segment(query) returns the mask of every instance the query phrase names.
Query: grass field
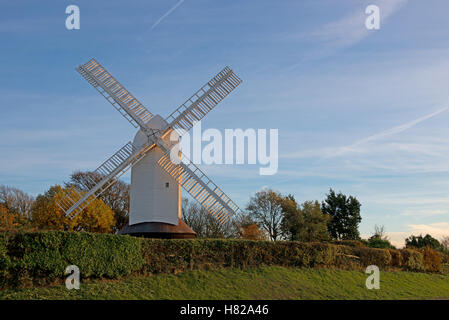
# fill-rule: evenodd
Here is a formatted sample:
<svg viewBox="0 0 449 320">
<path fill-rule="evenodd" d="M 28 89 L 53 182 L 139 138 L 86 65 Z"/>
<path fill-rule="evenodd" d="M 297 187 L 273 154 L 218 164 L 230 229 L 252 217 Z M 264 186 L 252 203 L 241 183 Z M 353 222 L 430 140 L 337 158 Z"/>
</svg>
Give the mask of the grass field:
<svg viewBox="0 0 449 320">
<path fill-rule="evenodd" d="M 359 271 L 350 271 L 319 269 L 300 269 L 277 267 L 265 267 L 254 269 L 224 269 L 216 271 L 195 271 L 172 275 L 163 274 L 150 277 L 130 277 L 122 280 L 100 281 L 92 281 L 81 283 L 80 290 L 68 290 L 63 286 L 43 287 L 0 291 L 0 299 L 227 299 L 231 300 L 236 299 L 449 299 L 449 276 L 445 275 L 404 272 L 381 272 L 380 279 L 381 288 L 377 290 L 368 290 L 365 286 L 365 281 L 368 275 Z"/>
</svg>

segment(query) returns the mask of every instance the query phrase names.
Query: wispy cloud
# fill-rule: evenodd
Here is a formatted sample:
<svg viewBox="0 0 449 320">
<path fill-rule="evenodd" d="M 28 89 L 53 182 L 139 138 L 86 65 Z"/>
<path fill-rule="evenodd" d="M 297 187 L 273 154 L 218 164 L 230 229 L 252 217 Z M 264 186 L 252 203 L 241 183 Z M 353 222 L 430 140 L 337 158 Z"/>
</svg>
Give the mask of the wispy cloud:
<svg viewBox="0 0 449 320">
<path fill-rule="evenodd" d="M 304 58 L 304 60 L 325 58 L 341 50 L 354 45 L 358 43 L 376 31 L 368 30 L 365 26 L 365 21 L 367 16 L 361 8 L 356 11 L 348 15 L 343 18 L 325 25 L 319 29 L 314 31 L 294 36 L 296 38 L 315 41 L 319 42 L 319 49 L 308 56 Z M 381 27 L 387 20 L 391 16 L 406 4 L 409 0 L 380 0 L 374 2 L 380 9 Z M 290 69 L 294 69 L 302 63 L 291 65 Z"/>
<path fill-rule="evenodd" d="M 181 0 L 177 3 L 171 8 L 163 15 L 152 25 L 151 30 L 152 30 L 158 25 L 168 16 L 181 5 L 184 1 L 185 0 Z"/>
<path fill-rule="evenodd" d="M 364 151 L 366 146 L 375 141 L 383 140 L 412 128 L 417 125 L 440 114 L 449 109 L 449 105 L 438 110 L 409 122 L 391 128 L 361 139 L 349 145 L 335 148 L 333 147 L 329 147 L 313 150 L 299 151 L 282 155 L 281 158 L 291 159 L 300 158 L 318 157 L 326 159 L 345 155 L 351 153 L 359 153 Z M 417 151 L 422 150 L 424 152 L 430 152 L 428 147 L 417 144 L 396 144 L 393 146 L 398 149 Z"/>
<path fill-rule="evenodd" d="M 409 209 L 402 213 L 403 216 L 426 217 L 433 216 L 443 215 L 447 215 L 449 214 L 449 210 L 437 209 L 423 209 L 415 210 Z"/>
<path fill-rule="evenodd" d="M 330 154 L 327 154 L 326 157 L 333 157 L 340 156 L 346 153 L 351 152 L 356 152 L 359 147 L 370 142 L 381 140 L 400 133 L 405 131 L 411 128 L 424 121 L 436 116 L 449 109 L 449 107 L 445 107 L 429 114 L 414 120 L 398 126 L 389 129 L 359 140 L 348 146 L 341 147 Z"/>
</svg>

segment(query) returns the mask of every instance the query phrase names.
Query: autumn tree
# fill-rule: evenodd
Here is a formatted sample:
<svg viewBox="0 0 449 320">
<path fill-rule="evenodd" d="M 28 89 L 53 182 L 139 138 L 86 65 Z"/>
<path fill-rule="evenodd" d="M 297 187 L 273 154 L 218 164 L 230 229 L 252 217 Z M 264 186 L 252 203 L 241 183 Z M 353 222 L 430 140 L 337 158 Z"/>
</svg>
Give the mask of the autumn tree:
<svg viewBox="0 0 449 320">
<path fill-rule="evenodd" d="M 190 201 L 186 197 L 182 201 L 182 219 L 192 230 L 196 232 L 198 238 L 232 238 L 236 236 L 235 227 L 233 219 L 230 219 L 227 223 L 222 223 L 213 216 L 205 209 L 198 204 Z"/>
<path fill-rule="evenodd" d="M 130 193 L 130 185 L 120 180 L 119 180 L 102 193 L 99 198 L 108 206 L 111 208 L 114 213 L 115 224 L 113 227 L 113 231 L 115 232 L 120 230 L 128 224 L 130 203 L 129 199 Z M 104 176 L 96 172 L 88 171 L 89 172 L 75 171 L 70 177 L 70 181 L 66 183 L 66 187 L 75 187 L 79 190 L 84 190 L 93 188 L 97 182 L 104 178 Z"/>
<path fill-rule="evenodd" d="M 10 213 L 19 215 L 26 219 L 31 219 L 31 209 L 34 200 L 33 197 L 19 189 L 3 185 L 0 185 L 0 202 Z"/>
<path fill-rule="evenodd" d="M 305 242 L 328 240 L 330 237 L 327 226 L 330 220 L 330 216 L 322 213 L 320 205 L 318 201 L 306 201 L 300 205 L 297 204 L 293 196 L 290 195 L 284 198 L 283 207 L 284 214 L 281 226 L 283 233 L 287 239 Z"/>
<path fill-rule="evenodd" d="M 251 240 L 265 240 L 266 238 L 265 233 L 261 230 L 260 229 L 257 224 L 251 224 L 241 229 L 241 238 Z"/>
<path fill-rule="evenodd" d="M 8 211 L 4 206 L 0 204 L 0 232 L 11 231 L 15 230 L 17 228 L 18 224 L 16 221 L 16 219 L 15 215 Z"/>
<path fill-rule="evenodd" d="M 60 186 L 56 185 L 51 187 L 47 192 L 37 197 L 32 209 L 32 221 L 39 229 L 50 230 L 83 231 L 109 233 L 115 224 L 113 211 L 100 199 L 95 199 L 84 209 L 77 215 L 70 219 L 65 213 L 57 204 L 67 193 L 74 192 L 74 187 L 64 189 Z"/>
<path fill-rule="evenodd" d="M 40 229 L 57 230 L 69 230 L 69 226 L 70 222 L 64 211 L 56 204 L 56 195 L 59 193 L 63 193 L 63 189 L 57 185 L 53 186 L 43 194 L 37 196 L 32 208 L 32 212 L 31 214 L 33 223 L 36 227 Z"/>
<path fill-rule="evenodd" d="M 266 232 L 260 228 L 257 222 L 252 219 L 248 213 L 240 211 L 233 217 L 233 223 L 235 227 L 235 234 L 236 238 L 246 239 L 261 240 L 266 240 L 267 238 Z"/>
<path fill-rule="evenodd" d="M 298 205 L 293 195 L 288 195 L 288 196 L 281 198 L 282 217 L 280 229 L 284 238 L 291 241 L 295 240 L 299 228 L 299 224 L 303 222 L 300 218 L 301 218 L 298 212 Z"/>
<path fill-rule="evenodd" d="M 283 215 L 282 202 L 283 199 L 281 194 L 270 189 L 267 190 L 262 190 L 258 192 L 252 197 L 251 197 L 246 209 L 251 219 L 252 219 L 259 225 L 262 230 L 266 231 L 270 239 L 274 241 L 281 239 L 281 223 Z"/>
<path fill-rule="evenodd" d="M 361 221 L 360 209 L 361 205 L 359 201 L 353 196 L 347 196 L 341 193 L 336 194 L 334 190 L 331 189 L 326 199 L 322 203 L 322 212 L 331 216 L 328 226 L 329 232 L 332 238 L 339 240 L 357 240 L 361 238 L 358 230 L 358 227 Z"/>
</svg>

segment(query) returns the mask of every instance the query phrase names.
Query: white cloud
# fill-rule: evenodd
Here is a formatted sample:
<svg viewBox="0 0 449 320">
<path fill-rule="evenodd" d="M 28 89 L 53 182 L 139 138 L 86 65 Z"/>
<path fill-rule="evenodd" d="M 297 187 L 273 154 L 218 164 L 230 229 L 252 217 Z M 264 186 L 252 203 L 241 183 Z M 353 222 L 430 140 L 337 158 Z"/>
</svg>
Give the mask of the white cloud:
<svg viewBox="0 0 449 320">
<path fill-rule="evenodd" d="M 421 235 L 429 234 L 433 237 L 439 239 L 445 236 L 449 236 L 449 222 L 437 222 L 439 223 L 425 224 L 412 224 L 408 225 L 412 233 L 412 234 L 416 235 L 423 234 Z"/>
<path fill-rule="evenodd" d="M 439 209 L 418 209 L 420 210 L 406 209 L 401 215 L 408 216 L 427 217 L 432 216 L 444 215 L 448 215 L 449 214 L 449 210 Z"/>
<path fill-rule="evenodd" d="M 423 235 L 429 234 L 433 237 L 439 240 L 445 236 L 449 235 L 449 222 L 437 222 L 439 223 L 423 224 L 412 224 L 408 225 L 408 231 L 404 232 L 387 232 L 386 234 L 389 238 L 390 242 L 397 247 L 401 247 L 405 246 L 405 239 L 412 235 L 418 236 L 419 235 Z"/>
<path fill-rule="evenodd" d="M 386 235 L 391 243 L 396 247 L 399 248 L 401 248 L 405 246 L 405 238 L 406 238 L 411 235 L 409 232 L 386 232 Z"/>
</svg>

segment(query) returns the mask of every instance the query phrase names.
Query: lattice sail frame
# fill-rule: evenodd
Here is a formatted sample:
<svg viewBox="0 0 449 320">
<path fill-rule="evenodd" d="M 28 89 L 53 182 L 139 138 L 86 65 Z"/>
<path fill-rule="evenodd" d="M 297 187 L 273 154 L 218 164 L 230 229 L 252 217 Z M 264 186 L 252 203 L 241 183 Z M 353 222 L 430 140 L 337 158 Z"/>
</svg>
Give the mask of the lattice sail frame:
<svg viewBox="0 0 449 320">
<path fill-rule="evenodd" d="M 169 153 L 166 153 L 159 159 L 158 164 L 168 173 L 195 199 L 221 223 L 227 222 L 232 214 L 238 212 L 239 208 L 229 197 L 192 162 L 182 154 L 180 164 L 176 164 L 171 161 Z"/>
<path fill-rule="evenodd" d="M 146 109 L 134 96 L 103 67 L 94 58 L 76 69 L 97 91 L 105 97 L 107 101 L 111 103 L 115 109 L 119 111 L 135 128 L 146 128 L 145 124 L 153 117 L 153 114 Z"/>
<path fill-rule="evenodd" d="M 187 157 L 181 153 L 182 161 L 178 164 L 173 163 L 170 158 L 170 149 L 161 138 L 171 130 L 175 130 L 181 135 L 191 129 L 196 121 L 200 121 L 209 112 L 242 82 L 228 66 L 202 87 L 191 97 L 166 118 L 168 124 L 163 130 L 155 132 L 145 125 L 153 116 L 133 95 L 93 58 L 86 63 L 78 67 L 77 71 L 101 94 L 136 128 L 140 127 L 147 135 L 149 139 L 148 144 L 138 149 L 130 141 L 95 170 L 95 175 L 88 177 L 89 183 L 84 185 L 85 190 L 80 192 L 72 188 L 58 204 L 70 218 L 79 213 L 111 186 L 125 173 L 157 145 L 164 151 L 164 155 L 159 159 L 158 164 L 167 172 L 175 178 L 180 185 L 221 223 L 228 221 L 231 215 L 240 210 L 236 204 L 192 162 Z"/>
<path fill-rule="evenodd" d="M 130 142 L 128 142 L 94 171 L 94 172 L 99 174 L 91 177 L 87 177 L 94 186 L 84 185 L 85 189 L 83 193 L 81 193 L 75 189 L 71 190 L 65 197 L 58 202 L 59 207 L 69 216 L 72 217 L 79 213 L 84 209 L 95 199 L 111 186 L 133 166 L 141 160 L 153 146 L 148 146 L 138 149 Z"/>
<path fill-rule="evenodd" d="M 194 123 L 199 121 L 230 93 L 242 82 L 229 67 L 226 67 L 218 74 L 202 87 L 183 104 L 174 111 L 165 119 L 167 123 L 169 123 L 168 127 L 172 128 L 182 135 L 183 133 L 188 131 L 193 127 Z"/>
</svg>

